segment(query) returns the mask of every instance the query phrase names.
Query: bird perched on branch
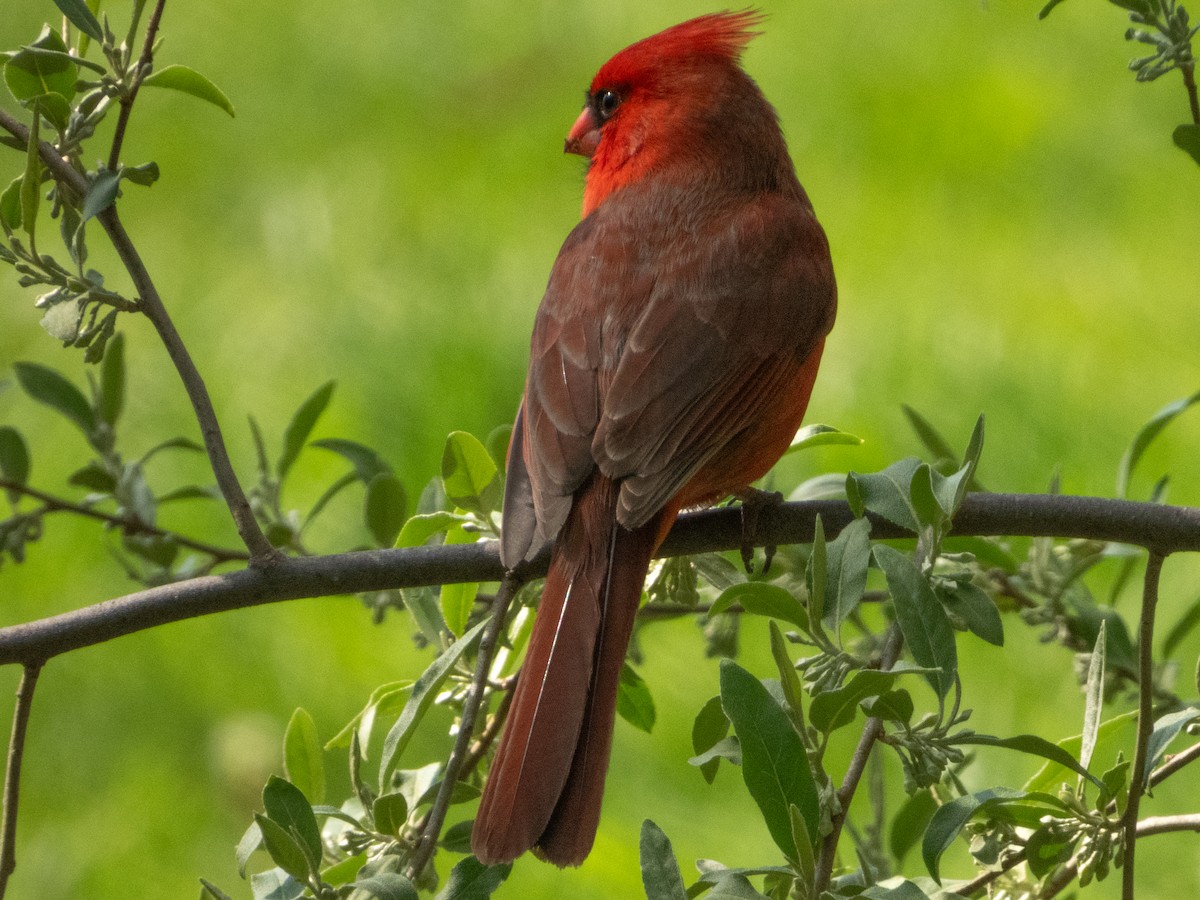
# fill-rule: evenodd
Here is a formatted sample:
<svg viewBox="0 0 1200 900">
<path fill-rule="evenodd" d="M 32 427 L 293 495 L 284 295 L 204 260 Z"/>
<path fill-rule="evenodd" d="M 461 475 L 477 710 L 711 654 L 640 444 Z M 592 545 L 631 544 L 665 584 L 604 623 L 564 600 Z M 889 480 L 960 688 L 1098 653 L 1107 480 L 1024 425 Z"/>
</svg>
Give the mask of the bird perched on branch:
<svg viewBox="0 0 1200 900">
<path fill-rule="evenodd" d="M 501 558 L 511 568 L 553 540 L 552 558 L 528 649 L 474 826 L 471 849 L 484 863 L 509 862 L 528 850 L 560 866 L 581 864 L 597 832 L 613 729 L 618 682 L 650 560 L 681 509 L 710 503 L 749 486 L 779 459 L 801 424 L 836 307 L 836 289 L 827 240 L 793 168 L 775 112 L 738 60 L 762 18 L 752 11 L 697 17 L 633 44 L 605 62 L 592 81 L 583 110 L 567 136 L 565 150 L 589 158 L 581 221 L 568 236 L 553 267 L 534 325 L 528 374 L 509 449 Z"/>
</svg>

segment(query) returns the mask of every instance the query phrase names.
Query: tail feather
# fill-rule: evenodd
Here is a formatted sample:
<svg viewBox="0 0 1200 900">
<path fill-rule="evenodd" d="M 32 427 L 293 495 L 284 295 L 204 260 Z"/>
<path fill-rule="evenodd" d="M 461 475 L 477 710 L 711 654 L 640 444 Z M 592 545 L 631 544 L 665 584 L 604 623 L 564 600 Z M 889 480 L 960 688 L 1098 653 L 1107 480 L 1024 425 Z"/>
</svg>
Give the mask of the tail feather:
<svg viewBox="0 0 1200 900">
<path fill-rule="evenodd" d="M 580 865 L 590 852 L 598 828 L 606 775 L 609 763 L 620 675 L 631 637 L 643 585 L 650 562 L 658 543 L 658 519 L 632 532 L 616 525 L 611 540 L 599 633 L 594 658 L 591 689 L 569 776 L 553 814 L 535 849 L 538 856 L 560 866 Z"/>
<path fill-rule="evenodd" d="M 486 784 L 472 834 L 472 851 L 485 864 L 510 861 L 530 849 L 559 866 L 581 864 L 593 842 L 598 824 L 614 721 L 617 687 L 645 575 L 662 530 L 656 520 L 631 533 L 615 523 L 617 489 L 610 480 L 598 475 L 578 494 L 554 549 L 540 606 L 501 740 Z"/>
</svg>

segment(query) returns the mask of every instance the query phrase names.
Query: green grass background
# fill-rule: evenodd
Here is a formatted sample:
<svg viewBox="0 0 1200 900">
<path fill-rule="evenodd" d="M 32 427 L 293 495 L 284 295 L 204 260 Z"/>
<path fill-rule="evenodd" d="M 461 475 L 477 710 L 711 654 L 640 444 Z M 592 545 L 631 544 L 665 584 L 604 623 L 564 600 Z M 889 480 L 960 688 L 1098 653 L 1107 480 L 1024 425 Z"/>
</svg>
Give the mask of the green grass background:
<svg viewBox="0 0 1200 900">
<path fill-rule="evenodd" d="M 150 190 L 128 187 L 122 213 L 208 383 L 241 474 L 253 478 L 248 413 L 277 441 L 293 409 L 320 383 L 336 377 L 339 391 L 316 436 L 353 437 L 380 449 L 415 493 L 438 469 L 444 435 L 457 428 L 483 435 L 511 417 L 521 386 L 532 316 L 559 244 L 578 217 L 583 165 L 559 149 L 594 70 L 617 48 L 713 6 L 672 2 L 248 3 L 168 3 L 159 60 L 193 65 L 221 85 L 237 107 L 237 119 L 182 95 L 146 89 L 135 108 L 124 161 L 160 163 L 164 177 Z M 1073 0 L 1039 24 L 1037 1 L 763 2 L 769 21 L 745 63 L 779 111 L 802 180 L 830 237 L 842 302 L 809 415 L 864 436 L 863 448 L 825 450 L 788 461 L 776 479 L 783 486 L 822 471 L 871 470 L 918 449 L 899 408 L 911 403 L 962 445 L 977 414 L 987 413 L 988 438 L 980 477 L 992 489 L 1040 491 L 1059 465 L 1064 491 L 1111 495 L 1118 458 L 1139 424 L 1167 402 L 1199 388 L 1200 169 L 1169 141 L 1188 111 L 1178 75 L 1140 86 L 1127 71 L 1123 13 L 1097 0 Z M 31 724 L 13 898 L 195 897 L 201 875 L 242 896 L 232 851 L 278 758 L 282 729 L 295 706 L 308 707 L 326 737 L 351 718 L 376 684 L 417 675 L 430 657 L 413 649 L 405 616 L 375 627 L 355 600 L 331 597 L 174 624 L 56 659 L 44 672 Z M 767 833 L 733 769 L 708 789 L 687 763 L 691 716 L 717 688 L 717 671 L 690 622 L 652 627 L 642 640 L 660 721 L 651 737 L 619 724 L 605 815 L 594 854 L 578 872 L 521 860 L 503 897 L 638 897 L 637 830 L 648 815 L 671 836 L 686 874 L 698 856 L 744 866 L 776 861 Z M 1060 737 L 1078 732 L 1083 710 L 1068 656 L 1010 621 L 1005 651 L 961 639 L 966 694 L 979 730 Z M 15 623 L 97 602 L 131 590 L 91 524 L 55 518 L 25 564 L 0 570 L 0 622 Z M 197 435 L 183 393 L 148 322 L 125 318 L 131 376 L 123 445 L 130 456 L 174 434 Z M 76 432 L 16 390 L 0 391 L 0 421 L 20 426 L 34 449 L 33 484 L 58 493 L 87 453 Z M 0 271 L 0 367 L 35 359 L 83 380 L 81 353 L 63 351 L 38 326 L 31 295 Z M 1135 494 L 1169 470 L 1173 502 L 1200 503 L 1200 413 L 1176 421 L 1147 455 Z M 1200 860 L 1193 835 L 1157 837 L 1138 854 L 1145 896 L 1182 897 L 1200 893 Z M 49 0 L 0 0 L 0 47 L 30 40 L 56 12 Z M 344 465 L 314 450 L 302 458 L 287 500 L 304 509 Z M 215 504 L 165 511 L 165 525 L 234 543 L 233 529 Z M 314 541 L 316 550 L 342 549 L 365 541 L 349 491 Z M 1001 751 L 982 751 L 971 785 L 1019 784 L 1036 766 Z M 1171 559 L 1164 574 L 1164 623 L 1198 595 L 1195 562 Z M 156 461 L 149 475 L 158 491 L 207 477 L 202 459 Z M 1145 808 L 1147 815 L 1187 809 L 1198 779 L 1186 774 Z M 437 759 L 447 748 L 436 718 L 409 750 L 413 765 Z M 764 624 L 748 624 L 746 664 L 765 677 Z M 1179 651 L 1185 685 L 1200 645 L 1195 635 Z M 19 155 L 1 151 L 0 181 L 20 173 Z M 94 261 L 119 280 L 96 234 Z M 19 673 L 6 669 L 0 687 L 9 694 Z M 123 29 L 124 4 L 105 3 Z M 968 871 L 957 849 L 949 871 Z"/>
</svg>

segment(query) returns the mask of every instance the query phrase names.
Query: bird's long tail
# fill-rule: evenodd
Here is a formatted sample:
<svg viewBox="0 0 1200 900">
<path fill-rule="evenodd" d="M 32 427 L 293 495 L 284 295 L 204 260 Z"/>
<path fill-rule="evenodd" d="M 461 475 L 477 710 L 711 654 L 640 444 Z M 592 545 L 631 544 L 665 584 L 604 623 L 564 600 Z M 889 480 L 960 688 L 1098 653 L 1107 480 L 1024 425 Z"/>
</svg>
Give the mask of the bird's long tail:
<svg viewBox="0 0 1200 900">
<path fill-rule="evenodd" d="M 472 851 L 485 864 L 511 861 L 529 849 L 558 866 L 579 865 L 587 855 L 596 835 L 614 725 L 618 684 L 649 562 L 676 512 L 669 508 L 635 531 L 626 530 L 616 522 L 617 486 L 598 473 L 577 495 L 570 514 L 555 545 L 538 613 L 501 740 L 486 784 L 472 834 Z"/>
</svg>

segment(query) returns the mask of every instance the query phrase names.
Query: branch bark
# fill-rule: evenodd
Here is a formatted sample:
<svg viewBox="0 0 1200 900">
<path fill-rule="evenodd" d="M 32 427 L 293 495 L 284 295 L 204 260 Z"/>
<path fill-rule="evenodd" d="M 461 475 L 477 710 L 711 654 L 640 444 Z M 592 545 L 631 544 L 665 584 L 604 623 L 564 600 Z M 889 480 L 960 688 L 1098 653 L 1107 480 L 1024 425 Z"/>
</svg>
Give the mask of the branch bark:
<svg viewBox="0 0 1200 900">
<path fill-rule="evenodd" d="M 314 557 L 283 559 L 268 567 L 250 566 L 243 570 L 151 588 L 60 615 L 0 629 L 0 665 L 43 659 L 157 626 L 209 614 L 288 600 L 460 582 L 498 582 L 505 576 L 494 541 L 475 544 L 356 552 Z M 1200 509 L 1094 498 L 1050 495 L 974 494 L 967 497 L 959 511 L 952 534 L 1050 536 L 1118 541 L 1169 552 L 1200 551 Z M 848 505 L 839 501 L 812 501 L 763 510 L 755 538 L 761 544 L 811 543 L 815 517 L 820 513 L 829 540 L 854 518 Z M 661 557 L 741 548 L 744 542 L 740 511 L 732 508 L 707 510 L 682 516 L 660 550 Z M 872 517 L 872 538 L 912 537 L 904 528 L 877 517 Z M 543 575 L 549 560 L 545 549 L 527 570 L 530 577 Z"/>
<path fill-rule="evenodd" d="M 16 869 L 16 832 L 19 802 L 19 786 L 28 725 L 34 694 L 43 663 L 37 660 L 26 664 L 19 686 L 6 765 L 3 794 L 3 814 L 0 823 L 0 900 L 5 896 L 9 879 Z"/>
<path fill-rule="evenodd" d="M 1135 900 L 1135 859 L 1140 801 L 1145 789 L 1146 780 L 1143 774 L 1146 766 L 1149 739 L 1153 728 L 1154 681 L 1153 676 L 1153 634 L 1158 596 L 1158 588 L 1164 557 L 1160 552 L 1151 552 L 1144 577 L 1144 588 L 1138 636 L 1139 670 L 1139 698 L 1137 734 L 1132 769 L 1129 778 L 1129 793 L 1124 818 L 1124 856 L 1122 876 L 1122 900 Z"/>
</svg>

